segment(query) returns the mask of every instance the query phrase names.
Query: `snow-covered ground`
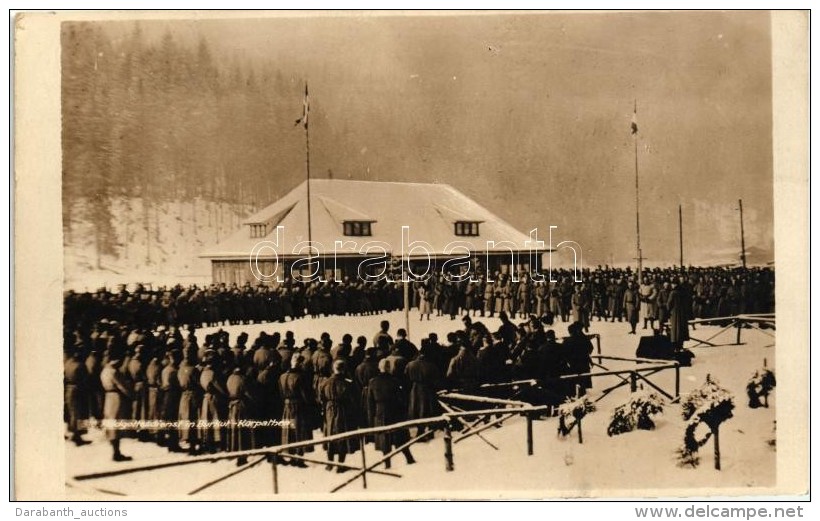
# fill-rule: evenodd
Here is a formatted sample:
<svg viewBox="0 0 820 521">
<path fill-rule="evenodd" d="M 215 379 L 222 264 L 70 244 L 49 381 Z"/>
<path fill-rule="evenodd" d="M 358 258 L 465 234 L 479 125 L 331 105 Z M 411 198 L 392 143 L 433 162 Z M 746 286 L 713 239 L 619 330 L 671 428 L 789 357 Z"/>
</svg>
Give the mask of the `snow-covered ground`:
<svg viewBox="0 0 820 521">
<path fill-rule="evenodd" d="M 677 467 L 675 450 L 682 444 L 685 424 L 678 404 L 669 404 L 656 420 L 657 429 L 608 437 L 606 431 L 613 409 L 627 400 L 630 390 L 624 386 L 598 402 L 598 409 L 583 420 L 584 443 L 579 445 L 575 431 L 567 438 L 557 437 L 557 417 L 534 422 L 534 456 L 526 456 L 526 425 L 523 417 L 510 420 L 501 428 L 484 431 L 484 437 L 498 447 L 497 451 L 475 436 L 454 445 L 455 471 L 445 472 L 444 444 L 440 433 L 434 440 L 411 447 L 418 463 L 408 466 L 401 455 L 393 459 L 393 470 L 403 478 L 368 474 L 366 491 L 359 479 L 332 496 L 337 499 L 414 497 L 418 498 L 495 497 L 655 497 L 738 494 L 749 495 L 776 484 L 776 451 L 768 442 L 775 438 L 776 393 L 769 397 L 770 408 L 748 409 L 745 388 L 749 379 L 765 358 L 770 368 L 776 367 L 774 339 L 756 330 L 748 329 L 742 331 L 744 345 L 696 348 L 692 367 L 681 368 L 681 394 L 702 385 L 707 373 L 735 395 L 734 417 L 723 423 L 720 433 L 722 471 L 714 470 L 711 441 L 700 451 L 701 463 L 698 468 Z M 115 500 L 115 495 L 95 493 L 91 488 L 127 494 L 130 498 L 183 498 L 190 491 L 237 468 L 232 460 L 170 468 L 82 482 L 83 489 L 67 488 L 69 498 L 103 497 Z M 279 466 L 279 497 L 272 494 L 271 464 L 263 463 L 210 488 L 194 498 L 309 499 L 328 492 L 351 475 L 325 471 L 323 465 L 311 464 L 307 469 Z M 123 452 L 135 457 L 133 463 L 117 464 L 110 462 L 110 448 L 99 430 L 86 436 L 95 442 L 79 448 L 66 442 L 66 470 L 73 475 L 185 458 L 148 443 L 123 440 Z M 259 331 L 294 331 L 298 340 L 328 331 L 335 340 L 346 332 L 372 337 L 384 317 L 391 321 L 391 331 L 404 326 L 404 315 L 397 311 L 386 316 L 330 318 L 227 328 L 233 336 L 245 330 L 253 337 Z M 628 335 L 626 323 L 593 322 L 591 331 L 602 335 L 602 354 L 633 357 L 639 337 Z M 417 314 L 411 314 L 410 335 L 414 342 L 433 331 L 442 338 L 462 324 L 442 317 L 419 323 Z M 664 389 L 674 390 L 674 370 L 650 378 Z M 616 381 L 613 377 L 595 378 L 592 398 Z M 691 334 L 706 339 L 719 329 L 705 325 Z M 718 343 L 733 342 L 735 332 L 731 330 L 714 339 Z M 377 460 L 371 445 L 365 454 L 369 462 Z M 557 335 L 566 335 L 566 323 L 555 326 Z M 347 459 L 354 465 L 362 462 L 358 452 Z M 492 330 L 499 325 L 498 319 L 483 320 Z M 312 454 L 322 460 L 322 452 Z M 197 333 L 202 338 L 208 329 Z"/>
</svg>

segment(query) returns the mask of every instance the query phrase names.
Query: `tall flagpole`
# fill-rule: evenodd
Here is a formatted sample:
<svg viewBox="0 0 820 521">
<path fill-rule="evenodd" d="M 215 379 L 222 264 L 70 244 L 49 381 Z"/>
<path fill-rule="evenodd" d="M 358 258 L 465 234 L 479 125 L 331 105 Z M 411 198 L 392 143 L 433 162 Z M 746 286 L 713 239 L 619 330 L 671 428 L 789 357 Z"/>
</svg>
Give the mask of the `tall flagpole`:
<svg viewBox="0 0 820 521">
<path fill-rule="evenodd" d="M 308 115 L 309 109 L 308 86 L 306 81 L 305 90 L 303 122 L 305 130 L 306 148 L 306 169 L 307 205 L 308 242 L 311 247 L 309 250 L 309 257 L 312 253 L 312 237 L 311 214 L 310 176 L 310 149 Z"/>
<path fill-rule="evenodd" d="M 745 242 L 744 227 L 743 218 L 743 214 L 742 199 L 739 199 L 740 224 L 741 234 L 741 254 L 742 266 L 745 271 L 747 264 Z"/>
<path fill-rule="evenodd" d="M 679 204 L 679 237 L 680 259 L 680 266 L 682 270 L 684 266 L 683 245 L 683 239 L 682 216 L 682 205 Z"/>
<path fill-rule="evenodd" d="M 635 172 L 635 188 L 636 210 L 636 240 L 638 268 L 638 284 L 642 285 L 642 255 L 640 239 L 640 227 L 639 204 L 639 182 L 638 159 L 638 138 L 637 115 L 637 102 L 635 99 L 632 126 L 632 132 L 634 144 Z"/>
</svg>

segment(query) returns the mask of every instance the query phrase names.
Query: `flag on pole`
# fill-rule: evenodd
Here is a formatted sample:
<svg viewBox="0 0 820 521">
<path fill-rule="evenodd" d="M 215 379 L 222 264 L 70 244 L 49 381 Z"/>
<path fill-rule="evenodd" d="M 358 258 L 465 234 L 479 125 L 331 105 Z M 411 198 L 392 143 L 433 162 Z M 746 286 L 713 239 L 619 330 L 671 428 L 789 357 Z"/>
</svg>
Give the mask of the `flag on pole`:
<svg viewBox="0 0 820 521">
<path fill-rule="evenodd" d="M 638 133 L 637 116 L 637 103 L 635 102 L 632 121 L 631 122 L 631 133 L 634 135 Z"/>
<path fill-rule="evenodd" d="M 306 82 L 305 87 L 305 93 L 303 103 L 303 116 L 297 119 L 294 126 L 303 125 L 306 130 L 308 127 L 309 101 L 308 92 L 308 86 Z"/>
</svg>

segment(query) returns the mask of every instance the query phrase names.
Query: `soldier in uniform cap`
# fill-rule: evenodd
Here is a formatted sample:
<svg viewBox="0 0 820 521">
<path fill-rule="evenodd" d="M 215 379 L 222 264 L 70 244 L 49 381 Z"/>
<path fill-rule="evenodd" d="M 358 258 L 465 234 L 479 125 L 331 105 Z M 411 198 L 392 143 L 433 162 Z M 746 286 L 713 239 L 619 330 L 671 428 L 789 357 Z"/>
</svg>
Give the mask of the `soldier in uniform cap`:
<svg viewBox="0 0 820 521">
<path fill-rule="evenodd" d="M 204 449 L 212 453 L 222 448 L 225 439 L 224 430 L 221 424 L 226 418 L 226 404 L 227 394 L 219 367 L 217 367 L 218 359 L 214 354 L 208 354 L 204 363 L 205 367 L 200 374 L 199 383 L 202 393 L 202 402 L 200 408 L 199 420 L 204 423 L 200 426 L 199 434 Z"/>
<path fill-rule="evenodd" d="M 446 375 L 449 387 L 462 389 L 468 392 L 478 386 L 479 368 L 479 363 L 475 356 L 465 343 L 465 339 L 455 336 L 454 339 L 455 343 L 458 347 L 458 351 L 450 361 Z"/>
<path fill-rule="evenodd" d="M 406 419 L 407 404 L 404 400 L 405 393 L 401 389 L 399 381 L 391 374 L 390 359 L 384 359 L 379 362 L 379 374 L 371 379 L 368 388 L 368 416 L 371 420 L 373 427 L 385 426 L 402 421 Z M 400 446 L 409 440 L 409 434 L 406 429 L 385 433 L 381 433 L 374 436 L 376 449 L 384 454 L 388 454 L 396 447 Z M 408 464 L 413 464 L 415 461 L 408 447 L 405 447 L 402 452 Z M 391 468 L 390 458 L 385 461 L 385 468 Z"/>
<path fill-rule="evenodd" d="M 303 370 L 304 357 L 301 353 L 297 352 L 292 355 L 289 370 L 280 376 L 279 383 L 280 392 L 284 402 L 283 415 L 282 440 L 283 444 L 298 442 L 312 439 L 314 421 L 313 417 L 315 400 L 310 380 Z M 300 455 L 313 450 L 312 446 L 305 449 L 293 449 L 291 453 Z M 297 467 L 306 467 L 305 461 L 297 460 L 291 464 Z"/>
<path fill-rule="evenodd" d="M 131 380 L 133 388 L 133 398 L 131 404 L 131 419 L 135 421 L 137 435 L 142 442 L 147 440 L 148 432 L 144 427 L 144 421 L 148 419 L 147 408 L 148 389 L 147 389 L 143 358 L 144 356 L 144 345 L 135 345 L 133 355 L 128 362 L 127 370 Z"/>
<path fill-rule="evenodd" d="M 324 416 L 324 436 L 330 436 L 350 431 L 356 429 L 358 422 L 358 408 L 354 383 L 345 378 L 346 367 L 344 360 L 334 360 L 332 367 L 332 375 L 324 381 L 319 391 L 319 397 L 322 404 Z M 358 442 L 354 437 L 349 439 L 327 443 L 326 448 L 328 460 L 333 461 L 335 456 L 338 456 L 338 462 L 343 463 L 347 454 L 354 452 L 359 449 Z M 349 469 L 343 467 L 337 467 L 337 472 L 343 472 Z M 333 466 L 329 465 L 325 468 L 330 471 Z"/>
<path fill-rule="evenodd" d="M 627 287 L 623 294 L 623 309 L 625 310 L 627 321 L 629 322 L 631 329 L 629 334 L 636 334 L 636 328 L 638 320 L 638 311 L 640 304 L 640 297 L 639 292 L 634 283 L 631 280 L 627 285 Z"/>
<path fill-rule="evenodd" d="M 367 400 L 368 386 L 371 379 L 378 374 L 378 358 L 376 348 L 368 345 L 364 352 L 364 358 L 360 364 L 356 367 L 354 374 L 355 381 L 361 390 L 360 401 L 360 419 L 361 425 L 365 427 L 373 424 L 367 413 Z"/>
<path fill-rule="evenodd" d="M 431 417 L 440 414 L 440 408 L 436 393 L 443 385 L 444 376 L 432 360 L 430 338 L 422 340 L 422 348 L 417 358 L 407 364 L 406 375 L 410 385 L 408 418 L 417 419 Z M 422 433 L 426 429 L 420 428 L 418 434 Z"/>
<path fill-rule="evenodd" d="M 228 404 L 227 418 L 228 422 L 227 433 L 227 451 L 241 451 L 253 448 L 253 433 L 251 429 L 242 425 L 242 421 L 250 419 L 250 390 L 246 388 L 246 381 L 241 367 L 237 366 L 232 370 L 232 374 L 227 378 L 226 385 Z M 248 462 L 246 457 L 239 457 L 236 463 L 238 467 Z"/>
<path fill-rule="evenodd" d="M 120 440 L 122 436 L 122 430 L 116 422 L 128 419 L 128 405 L 133 396 L 133 390 L 126 378 L 120 370 L 122 359 L 112 357 L 101 371 L 100 379 L 105 393 L 105 399 L 103 409 L 103 417 L 106 435 L 111 444 L 113 452 L 113 460 L 117 462 L 130 461 L 132 457 L 123 455 L 120 450 Z"/>
<path fill-rule="evenodd" d="M 258 371 L 257 377 L 257 384 L 259 391 L 259 400 L 257 406 L 258 414 L 261 419 L 281 419 L 282 411 L 281 399 L 279 387 L 279 378 L 281 374 L 281 362 L 278 357 L 274 360 L 272 360 L 268 366 Z M 256 442 L 258 446 L 272 446 L 280 443 L 280 439 L 278 427 L 272 426 L 261 426 L 258 430 Z"/>
<path fill-rule="evenodd" d="M 85 365 L 82 360 L 81 342 L 74 349 L 70 357 L 64 362 L 64 384 L 65 390 L 64 401 L 67 412 L 67 426 L 72 440 L 78 447 L 89 442 L 81 437 L 86 431 L 86 423 L 89 417 L 88 413 L 89 397 L 89 376 Z"/>
<path fill-rule="evenodd" d="M 380 346 L 380 339 L 384 338 L 387 339 L 388 343 L 391 344 L 393 343 L 393 339 L 389 332 L 390 325 L 389 321 L 383 320 L 380 324 L 380 331 L 374 336 L 373 341 L 373 346 L 378 347 Z"/>
<path fill-rule="evenodd" d="M 196 363 L 196 354 L 190 351 L 186 351 L 184 359 L 177 372 L 177 378 L 181 391 L 178 408 L 179 432 L 179 438 L 187 442 L 189 453 L 193 455 L 198 454 L 200 449 L 197 425 L 200 400 L 199 385 L 200 371 Z"/>
<path fill-rule="evenodd" d="M 407 333 L 405 329 L 399 329 L 397 332 L 397 338 L 393 347 L 408 361 L 414 359 L 418 353 L 418 349 L 411 341 L 407 339 Z"/>
<path fill-rule="evenodd" d="M 161 387 L 161 374 L 163 369 L 158 352 L 155 351 L 145 369 L 145 382 L 147 390 L 146 405 L 146 419 L 150 422 L 160 421 L 163 402 Z M 148 429 L 150 434 L 155 437 L 159 434 L 156 428 L 152 427 Z M 176 417 L 171 421 L 177 421 Z"/>
</svg>

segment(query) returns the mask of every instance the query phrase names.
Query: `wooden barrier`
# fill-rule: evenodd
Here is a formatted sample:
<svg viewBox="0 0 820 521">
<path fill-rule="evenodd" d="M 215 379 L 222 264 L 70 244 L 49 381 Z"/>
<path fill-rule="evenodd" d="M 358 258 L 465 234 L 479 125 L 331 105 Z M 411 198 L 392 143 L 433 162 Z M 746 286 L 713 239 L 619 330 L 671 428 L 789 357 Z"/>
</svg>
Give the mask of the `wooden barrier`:
<svg viewBox="0 0 820 521">
<path fill-rule="evenodd" d="M 273 494 L 279 494 L 279 473 L 280 457 L 334 466 L 356 471 L 351 477 L 334 488 L 331 493 L 336 492 L 361 477 L 363 488 L 367 488 L 367 473 L 401 478 L 400 474 L 375 468 L 406 448 L 434 435 L 437 430 L 444 430 L 444 448 L 445 470 L 454 471 L 453 445 L 472 436 L 478 436 L 484 430 L 517 415 L 527 416 L 527 446 L 529 455 L 533 452 L 531 414 L 547 411 L 547 406 L 532 406 L 523 402 L 454 393 L 442 393 L 440 397 L 500 406 L 495 408 L 467 411 L 454 409 L 436 417 L 401 422 L 385 426 L 359 429 L 321 438 L 256 449 L 190 457 L 145 465 L 131 465 L 113 470 L 77 475 L 67 481 L 67 485 L 83 489 L 79 482 L 199 463 L 242 458 L 253 458 L 249 462 L 192 490 L 188 495 L 194 495 L 260 464 L 266 460 L 271 462 Z M 354 438 L 359 439 L 361 450 L 361 467 L 343 463 L 313 459 L 288 452 L 295 450 Z M 410 428 L 429 429 L 409 440 L 371 464 L 367 462 L 365 451 L 365 440 L 370 436 L 389 433 Z M 454 421 L 462 421 L 466 418 L 485 417 L 502 414 L 502 418 L 480 427 L 475 425 L 460 437 L 453 440 L 450 424 Z M 116 495 L 120 492 L 109 492 Z"/>
<path fill-rule="evenodd" d="M 566 375 L 561 376 L 560 379 L 570 381 L 586 377 L 597 378 L 605 376 L 615 376 L 619 378 L 620 382 L 603 390 L 595 400 L 597 402 L 601 400 L 617 389 L 628 385 L 631 393 L 637 391 L 637 383 L 639 379 L 674 402 L 679 399 L 680 387 L 680 365 L 675 361 L 664 361 L 641 358 L 632 358 L 603 355 L 591 355 L 591 359 L 598 359 L 597 363 L 593 362 L 593 366 L 600 367 L 603 371 Z M 675 369 L 675 381 L 674 394 L 668 392 L 649 379 L 648 377 L 668 369 Z M 603 360 L 609 360 L 635 363 L 636 367 L 612 370 L 603 365 Z"/>
<path fill-rule="evenodd" d="M 721 334 L 731 329 L 736 329 L 736 336 L 734 344 L 729 345 L 742 345 L 741 338 L 741 333 L 744 328 L 753 328 L 764 334 L 773 338 L 777 338 L 774 335 L 760 327 L 760 323 L 765 323 L 769 327 L 774 329 L 776 325 L 776 321 L 775 314 L 738 314 L 740 315 L 696 319 L 688 321 L 688 325 L 694 326 L 700 324 L 711 324 L 716 323 L 722 326 L 720 330 L 713 334 L 708 338 L 703 340 L 695 338 L 690 335 L 690 339 L 697 342 L 693 347 L 697 347 L 704 345 L 715 348 L 718 344 L 713 343 L 712 340 Z"/>
</svg>

